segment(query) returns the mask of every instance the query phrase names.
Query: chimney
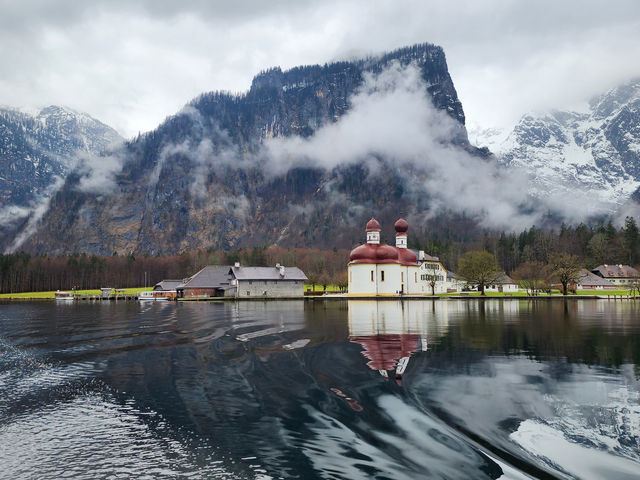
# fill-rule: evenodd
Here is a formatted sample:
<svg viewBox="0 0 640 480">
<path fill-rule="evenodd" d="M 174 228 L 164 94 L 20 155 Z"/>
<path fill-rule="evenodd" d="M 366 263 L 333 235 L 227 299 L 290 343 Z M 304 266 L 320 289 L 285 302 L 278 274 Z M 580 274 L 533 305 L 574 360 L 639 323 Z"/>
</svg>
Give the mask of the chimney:
<svg viewBox="0 0 640 480">
<path fill-rule="evenodd" d="M 239 268 L 240 266 L 240 262 L 235 262 L 234 267 Z"/>
<path fill-rule="evenodd" d="M 278 264 L 277 267 L 278 268 L 280 272 L 280 276 L 283 277 L 285 276 L 285 267 Z"/>
</svg>

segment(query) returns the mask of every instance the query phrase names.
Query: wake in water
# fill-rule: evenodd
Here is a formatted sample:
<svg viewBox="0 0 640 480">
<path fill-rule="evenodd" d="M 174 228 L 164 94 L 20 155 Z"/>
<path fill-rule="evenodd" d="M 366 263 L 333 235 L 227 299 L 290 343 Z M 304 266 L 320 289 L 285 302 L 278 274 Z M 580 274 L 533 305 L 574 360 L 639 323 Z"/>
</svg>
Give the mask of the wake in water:
<svg viewBox="0 0 640 480">
<path fill-rule="evenodd" d="M 106 366 L 87 362 L 68 365 L 48 363 L 25 351 L 0 340 L 0 462 L 3 478 L 31 478 L 36 471 L 39 478 L 63 478 L 88 479 L 122 477 L 143 479 L 174 478 L 201 478 L 234 479 L 246 478 L 227 471 L 225 459 L 215 459 L 211 454 L 212 450 L 203 439 L 194 439 L 173 430 L 155 411 L 142 411 L 136 407 L 134 399 L 125 399 L 94 377 Z"/>
</svg>

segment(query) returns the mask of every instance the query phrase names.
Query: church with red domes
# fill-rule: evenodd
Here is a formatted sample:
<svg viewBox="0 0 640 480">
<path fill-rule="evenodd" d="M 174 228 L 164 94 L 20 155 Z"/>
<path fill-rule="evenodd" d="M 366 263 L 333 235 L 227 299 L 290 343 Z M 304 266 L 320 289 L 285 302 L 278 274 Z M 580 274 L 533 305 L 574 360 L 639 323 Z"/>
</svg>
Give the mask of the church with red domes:
<svg viewBox="0 0 640 480">
<path fill-rule="evenodd" d="M 348 295 L 371 296 L 425 295 L 424 283 L 420 278 L 420 265 L 414 252 L 407 248 L 407 239 L 408 223 L 402 218 L 395 222 L 396 238 L 396 247 L 380 243 L 380 235 L 381 227 L 378 221 L 372 217 L 366 225 L 366 243 L 357 247 L 351 251 L 348 267 Z"/>
</svg>

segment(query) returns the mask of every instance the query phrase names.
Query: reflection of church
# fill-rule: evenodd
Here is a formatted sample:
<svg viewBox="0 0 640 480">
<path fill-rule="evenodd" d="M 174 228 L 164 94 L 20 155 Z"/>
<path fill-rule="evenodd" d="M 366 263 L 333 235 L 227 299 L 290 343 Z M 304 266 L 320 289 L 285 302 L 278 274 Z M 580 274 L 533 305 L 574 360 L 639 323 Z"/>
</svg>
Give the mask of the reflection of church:
<svg viewBox="0 0 640 480">
<path fill-rule="evenodd" d="M 428 346 L 427 335 L 429 316 L 435 321 L 435 312 L 426 312 L 437 307 L 432 303 L 419 302 L 383 301 L 349 301 L 349 338 L 351 342 L 360 344 L 363 348 L 362 355 L 368 359 L 367 365 L 372 369 L 378 371 L 383 377 L 387 378 L 391 375 L 400 383 L 413 352 L 426 351 Z"/>
</svg>

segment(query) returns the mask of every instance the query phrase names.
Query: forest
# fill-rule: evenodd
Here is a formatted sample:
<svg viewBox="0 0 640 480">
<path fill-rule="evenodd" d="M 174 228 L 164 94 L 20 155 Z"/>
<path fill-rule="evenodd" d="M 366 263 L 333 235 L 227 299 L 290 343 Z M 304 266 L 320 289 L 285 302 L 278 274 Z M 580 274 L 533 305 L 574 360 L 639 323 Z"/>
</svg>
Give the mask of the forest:
<svg viewBox="0 0 640 480">
<path fill-rule="evenodd" d="M 324 287 L 328 285 L 346 286 L 346 268 L 349 258 L 349 249 L 320 250 L 316 249 L 288 248 L 271 246 L 228 251 L 210 249 L 183 253 L 176 256 L 150 256 L 137 254 L 101 256 L 80 253 L 58 256 L 33 256 L 23 252 L 0 255 L 0 293 L 81 289 L 108 287 L 118 288 L 151 286 L 164 279 L 183 279 L 193 275 L 206 265 L 232 265 L 236 262 L 246 266 L 272 266 L 277 263 L 301 268 L 309 278 L 309 283 Z M 487 232 L 479 238 L 455 239 L 441 231 L 423 240 L 409 236 L 409 247 L 438 256 L 448 270 L 457 271 L 459 259 L 465 252 L 482 249 L 495 255 L 501 268 L 508 274 L 527 262 L 547 264 L 555 253 L 564 253 L 577 256 L 584 267 L 590 269 L 601 264 L 623 264 L 637 266 L 640 258 L 640 233 L 635 218 L 627 217 L 624 225 L 617 229 L 611 222 L 572 226 L 563 225 L 556 231 L 532 227 L 519 233 Z"/>
</svg>

